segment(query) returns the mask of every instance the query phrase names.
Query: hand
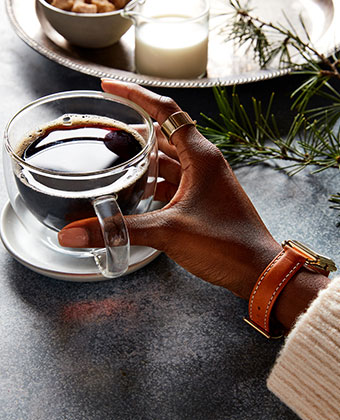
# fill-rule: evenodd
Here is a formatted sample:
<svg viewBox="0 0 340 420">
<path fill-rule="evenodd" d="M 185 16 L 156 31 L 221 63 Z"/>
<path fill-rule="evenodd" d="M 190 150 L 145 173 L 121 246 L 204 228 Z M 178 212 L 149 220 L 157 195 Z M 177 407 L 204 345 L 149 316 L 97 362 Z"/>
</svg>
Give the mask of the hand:
<svg viewBox="0 0 340 420">
<path fill-rule="evenodd" d="M 271 236 L 219 150 L 200 134 L 194 126 L 184 126 L 175 133 L 171 139 L 174 145 L 170 145 L 157 126 L 157 135 L 160 152 L 160 176 L 166 180 L 157 187 L 156 199 L 170 201 L 163 209 L 148 213 L 125 217 L 132 245 L 149 246 L 164 252 L 177 263 L 193 274 L 211 283 L 225 287 L 241 297 L 247 299 L 257 278 L 265 267 L 280 250 L 280 246 Z M 103 90 L 127 98 L 144 108 L 160 125 L 172 114 L 180 110 L 179 106 L 170 98 L 160 96 L 137 85 L 123 83 L 111 80 L 103 80 L 102 84 Z M 72 222 L 59 233 L 59 241 L 62 246 L 83 247 L 96 247 L 103 246 L 99 225 L 96 218 Z"/>
</svg>

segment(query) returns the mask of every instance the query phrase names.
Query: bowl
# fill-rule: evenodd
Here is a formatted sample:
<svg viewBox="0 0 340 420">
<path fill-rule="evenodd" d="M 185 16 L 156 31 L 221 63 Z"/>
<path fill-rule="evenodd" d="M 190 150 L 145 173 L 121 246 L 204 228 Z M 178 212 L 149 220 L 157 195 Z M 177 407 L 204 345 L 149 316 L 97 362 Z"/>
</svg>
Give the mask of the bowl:
<svg viewBox="0 0 340 420">
<path fill-rule="evenodd" d="M 43 28 L 46 27 L 46 21 L 62 36 L 73 45 L 86 48 L 102 48 L 107 47 L 117 42 L 128 30 L 132 24 L 131 20 L 123 17 L 120 10 L 103 13 L 78 13 L 67 11 L 54 7 L 46 0 L 36 0 L 37 15 Z M 132 0 L 129 3 L 135 2 L 139 0 Z"/>
</svg>

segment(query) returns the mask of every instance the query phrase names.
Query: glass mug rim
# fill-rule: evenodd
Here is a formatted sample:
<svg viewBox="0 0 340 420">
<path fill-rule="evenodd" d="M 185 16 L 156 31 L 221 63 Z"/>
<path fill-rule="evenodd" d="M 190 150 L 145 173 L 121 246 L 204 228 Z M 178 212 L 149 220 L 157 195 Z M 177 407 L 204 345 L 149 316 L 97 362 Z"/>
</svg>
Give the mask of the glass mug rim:
<svg viewBox="0 0 340 420">
<path fill-rule="evenodd" d="M 4 133 L 5 147 L 8 154 L 19 164 L 23 167 L 27 167 L 37 173 L 65 178 L 69 177 L 73 179 L 76 178 L 83 178 L 96 177 L 101 175 L 106 176 L 129 166 L 143 157 L 148 154 L 155 144 L 155 132 L 153 123 L 148 113 L 141 107 L 128 99 L 112 94 L 105 92 L 90 90 L 76 90 L 60 92 L 44 96 L 28 103 L 15 113 L 6 126 Z M 20 157 L 13 149 L 10 143 L 10 130 L 17 117 L 27 110 L 32 109 L 44 103 L 52 102 L 57 99 L 77 98 L 90 98 L 111 100 L 130 107 L 142 115 L 146 121 L 149 128 L 149 132 L 146 144 L 141 151 L 130 159 L 120 164 L 101 170 L 76 173 L 45 169 L 31 164 Z"/>
</svg>

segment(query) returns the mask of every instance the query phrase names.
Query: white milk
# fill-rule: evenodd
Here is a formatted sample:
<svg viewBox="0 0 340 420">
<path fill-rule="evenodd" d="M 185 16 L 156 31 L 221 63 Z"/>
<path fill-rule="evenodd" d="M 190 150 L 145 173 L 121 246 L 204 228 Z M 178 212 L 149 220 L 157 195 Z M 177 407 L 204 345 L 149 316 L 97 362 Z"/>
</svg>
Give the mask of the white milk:
<svg viewBox="0 0 340 420">
<path fill-rule="evenodd" d="M 205 25 L 195 22 L 188 21 L 184 22 L 189 17 L 185 16 L 165 15 L 167 16 L 158 16 L 149 21 L 144 22 L 136 28 L 135 61 L 137 71 L 142 74 L 167 78 L 175 78 L 180 79 L 201 77 L 206 73 L 208 44 L 208 30 Z"/>
</svg>

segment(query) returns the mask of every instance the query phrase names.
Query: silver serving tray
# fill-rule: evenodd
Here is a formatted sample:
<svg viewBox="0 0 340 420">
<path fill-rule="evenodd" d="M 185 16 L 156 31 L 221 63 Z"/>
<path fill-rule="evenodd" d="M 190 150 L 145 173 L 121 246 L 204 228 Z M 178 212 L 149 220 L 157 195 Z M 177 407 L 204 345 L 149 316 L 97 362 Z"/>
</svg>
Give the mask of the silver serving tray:
<svg viewBox="0 0 340 420">
<path fill-rule="evenodd" d="M 209 87 L 217 85 L 225 86 L 259 81 L 273 78 L 287 74 L 292 69 L 280 69 L 274 64 L 272 68 L 262 70 L 254 60 L 251 52 L 244 49 L 237 49 L 231 41 L 226 40 L 221 29 L 225 20 L 231 18 L 224 14 L 231 11 L 228 0 L 211 0 L 210 19 L 209 52 L 207 74 L 204 78 L 188 80 L 181 80 L 157 78 L 135 73 L 134 68 L 134 31 L 133 27 L 125 34 L 119 42 L 111 47 L 95 50 L 78 48 L 71 45 L 61 36 L 49 26 L 44 25 L 44 31 L 37 16 L 35 5 L 35 0 L 6 0 L 7 11 L 10 21 L 19 37 L 32 48 L 48 58 L 64 66 L 80 72 L 100 78 L 108 77 L 155 87 Z M 301 13 L 313 43 L 318 51 L 328 54 L 337 49 L 340 44 L 340 0 L 253 0 L 252 5 L 256 15 L 268 21 L 280 22 L 285 25 L 285 15 L 295 27 L 299 27 L 299 14 Z"/>
</svg>

